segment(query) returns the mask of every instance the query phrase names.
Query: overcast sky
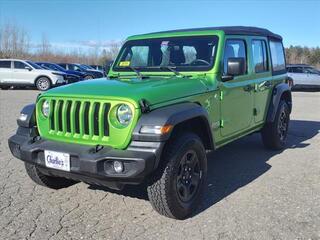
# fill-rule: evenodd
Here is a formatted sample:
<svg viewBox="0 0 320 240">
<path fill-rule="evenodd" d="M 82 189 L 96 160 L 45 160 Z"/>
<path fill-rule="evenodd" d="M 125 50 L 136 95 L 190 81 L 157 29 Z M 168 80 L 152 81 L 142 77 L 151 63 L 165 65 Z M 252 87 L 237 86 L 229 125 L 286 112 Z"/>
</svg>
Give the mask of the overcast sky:
<svg viewBox="0 0 320 240">
<path fill-rule="evenodd" d="M 186 28 L 214 26 L 240 25 L 264 27 L 283 36 L 285 46 L 298 45 L 313 47 L 320 46 L 320 1 L 314 0 L 273 0 L 265 1 L 261 0 L 241 1 L 204 1 L 200 0 L 190 1 L 177 0 L 141 1 L 128 0 L 108 1 L 99 1 L 71 0 L 67 1 L 57 0 L 48 1 L 44 0 L 0 0 L 0 25 L 9 22 L 14 22 L 28 31 L 33 44 L 39 43 L 43 34 L 56 46 L 71 48 L 77 46 L 94 47 L 97 43 L 106 46 L 111 42 L 124 40 L 128 35 L 164 30 Z"/>
</svg>

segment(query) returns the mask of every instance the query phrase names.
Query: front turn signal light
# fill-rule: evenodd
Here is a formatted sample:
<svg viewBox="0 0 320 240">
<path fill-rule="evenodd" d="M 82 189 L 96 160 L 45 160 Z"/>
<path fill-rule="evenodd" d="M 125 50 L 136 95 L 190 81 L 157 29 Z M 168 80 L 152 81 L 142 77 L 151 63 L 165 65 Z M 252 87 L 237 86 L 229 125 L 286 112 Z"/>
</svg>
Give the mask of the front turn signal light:
<svg viewBox="0 0 320 240">
<path fill-rule="evenodd" d="M 163 135 L 169 133 L 173 128 L 173 126 L 171 125 L 165 125 L 163 126 L 142 126 L 140 130 L 140 133 L 145 134 L 150 134 Z"/>
</svg>

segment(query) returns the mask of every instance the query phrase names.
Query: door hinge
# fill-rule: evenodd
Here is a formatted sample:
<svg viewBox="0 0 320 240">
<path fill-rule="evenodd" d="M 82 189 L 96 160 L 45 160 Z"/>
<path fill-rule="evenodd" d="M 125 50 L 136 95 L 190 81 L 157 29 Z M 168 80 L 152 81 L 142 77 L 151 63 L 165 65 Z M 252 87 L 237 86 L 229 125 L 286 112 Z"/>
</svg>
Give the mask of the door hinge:
<svg viewBox="0 0 320 240">
<path fill-rule="evenodd" d="M 256 116 L 258 115 L 258 110 L 259 109 L 255 108 L 253 110 L 253 115 Z"/>
<path fill-rule="evenodd" d="M 224 120 L 221 119 L 220 122 L 220 128 L 223 128 L 224 126 Z"/>
<path fill-rule="evenodd" d="M 220 100 L 223 100 L 224 95 L 223 91 L 220 91 Z"/>
</svg>

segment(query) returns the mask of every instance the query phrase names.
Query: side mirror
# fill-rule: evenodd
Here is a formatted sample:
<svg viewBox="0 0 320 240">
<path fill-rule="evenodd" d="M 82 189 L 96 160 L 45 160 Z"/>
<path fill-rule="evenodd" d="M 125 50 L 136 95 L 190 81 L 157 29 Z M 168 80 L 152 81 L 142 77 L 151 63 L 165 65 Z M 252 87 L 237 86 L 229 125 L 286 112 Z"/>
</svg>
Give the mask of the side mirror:
<svg viewBox="0 0 320 240">
<path fill-rule="evenodd" d="M 237 76 L 245 74 L 246 70 L 246 63 L 245 58 L 228 58 L 227 65 L 227 71 L 226 75 L 222 76 L 222 81 L 228 81 L 233 79 L 235 77 L 233 76 Z"/>
<path fill-rule="evenodd" d="M 25 66 L 25 69 L 29 71 L 32 71 L 32 68 L 28 66 Z"/>
</svg>

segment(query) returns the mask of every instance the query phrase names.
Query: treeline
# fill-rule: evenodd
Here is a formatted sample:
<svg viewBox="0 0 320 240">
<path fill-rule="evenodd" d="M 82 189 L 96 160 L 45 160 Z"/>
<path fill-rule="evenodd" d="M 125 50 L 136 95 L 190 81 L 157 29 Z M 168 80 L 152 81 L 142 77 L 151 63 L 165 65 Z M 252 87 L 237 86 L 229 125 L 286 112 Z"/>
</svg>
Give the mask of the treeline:
<svg viewBox="0 0 320 240">
<path fill-rule="evenodd" d="M 289 63 L 294 64 L 292 63 L 301 64 L 307 64 L 315 66 L 320 69 L 320 49 L 319 47 L 313 48 L 297 46 L 289 46 L 291 47 L 285 49 L 286 51 L 286 57 L 287 63 Z"/>
<path fill-rule="evenodd" d="M 96 64 L 103 65 L 107 62 L 115 58 L 121 45 L 121 42 L 111 42 L 108 47 L 103 48 L 102 46 L 96 45 L 94 47 L 84 48 L 80 47 L 71 51 L 66 51 L 66 49 L 58 49 L 51 44 L 46 35 L 42 35 L 42 41 L 38 44 L 32 44 L 29 36 L 26 30 L 22 27 L 12 23 L 8 23 L 0 26 L 0 58 L 11 58 L 28 59 L 36 61 L 63 62 L 73 62 L 87 64 Z M 315 48 L 296 46 L 291 46 L 285 49 L 286 53 L 287 63 L 290 64 L 298 63 L 309 64 L 320 68 L 320 47 Z"/>
<path fill-rule="evenodd" d="M 8 23 L 4 25 L 0 25 L 0 58 L 9 58 L 26 59 L 36 61 L 63 62 L 105 65 L 106 62 L 115 58 L 121 45 L 121 42 L 112 42 L 106 47 L 96 45 L 92 47 L 77 47 L 79 48 L 72 47 L 72 51 L 66 48 L 57 48 L 51 43 L 44 33 L 40 43 L 35 44 L 30 41 L 30 37 L 24 28 L 12 23 Z"/>
</svg>

